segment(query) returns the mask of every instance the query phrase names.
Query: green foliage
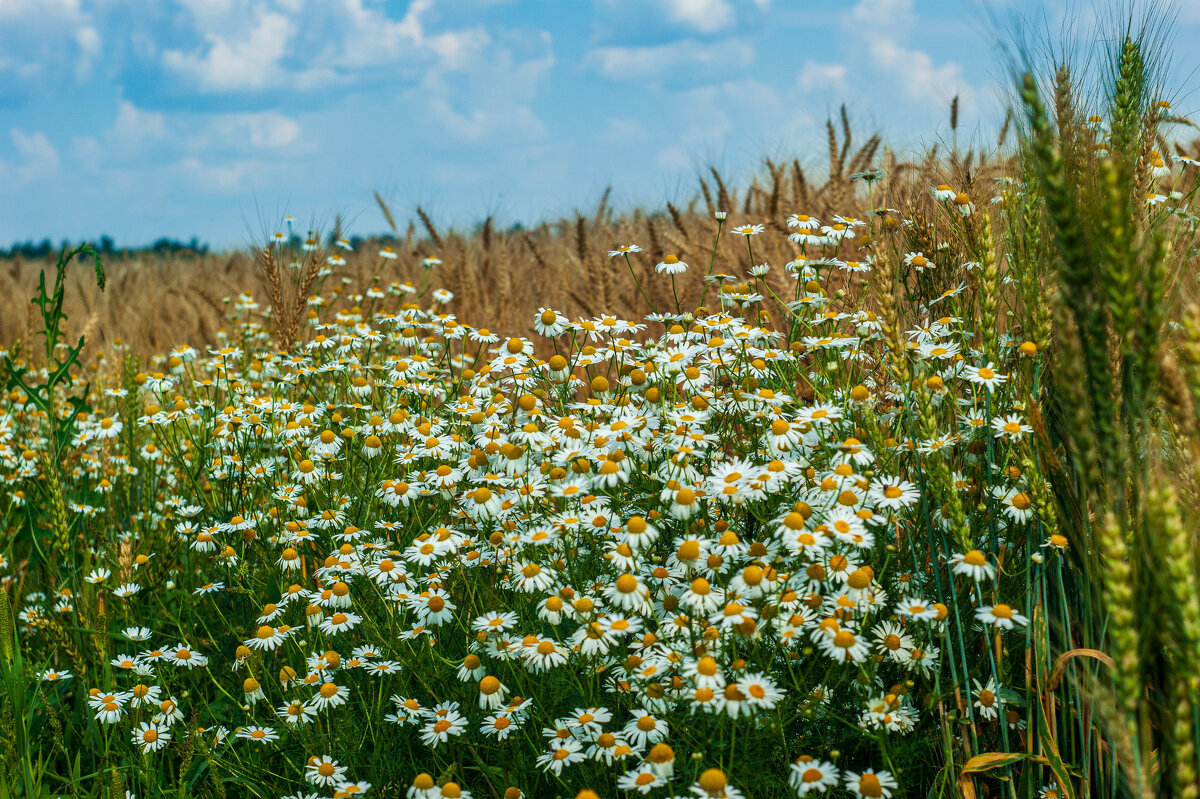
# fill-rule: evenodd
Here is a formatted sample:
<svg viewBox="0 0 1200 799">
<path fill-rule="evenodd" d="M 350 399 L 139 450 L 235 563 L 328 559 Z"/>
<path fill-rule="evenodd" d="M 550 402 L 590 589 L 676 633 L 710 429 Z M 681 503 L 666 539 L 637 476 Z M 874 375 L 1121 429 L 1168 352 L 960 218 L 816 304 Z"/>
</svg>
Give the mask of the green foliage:
<svg viewBox="0 0 1200 799">
<path fill-rule="evenodd" d="M 56 395 L 60 390 L 71 386 L 74 381 L 70 370 L 79 366 L 79 356 L 85 343 L 82 335 L 73 346 L 66 342 L 62 325 L 67 318 L 63 310 L 67 267 L 79 256 L 90 256 L 93 262 L 95 277 L 100 290 L 104 290 L 106 279 L 99 253 L 93 247 L 85 244 L 68 251 L 64 248 L 57 262 L 53 289 L 47 292 L 45 270 L 40 273 L 38 292 L 31 302 L 38 307 L 42 323 L 39 333 L 44 339 L 44 351 L 47 376 L 40 382 L 30 379 L 30 366 L 8 363 L 7 390 L 19 389 L 25 397 L 25 402 L 50 416 L 55 427 L 53 440 L 52 457 L 57 459 L 67 447 L 75 432 L 75 423 L 80 414 L 90 410 L 86 400 L 89 390 L 89 385 L 76 395 L 65 397 L 70 411 L 61 417 L 56 409 Z M 59 356 L 60 346 L 66 353 Z"/>
</svg>

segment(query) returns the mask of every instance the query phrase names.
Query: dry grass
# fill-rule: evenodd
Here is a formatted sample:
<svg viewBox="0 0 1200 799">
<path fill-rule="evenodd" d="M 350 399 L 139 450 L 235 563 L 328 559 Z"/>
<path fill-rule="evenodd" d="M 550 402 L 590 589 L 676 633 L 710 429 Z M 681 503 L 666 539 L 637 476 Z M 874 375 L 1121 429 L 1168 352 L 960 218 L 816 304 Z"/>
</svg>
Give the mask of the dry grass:
<svg viewBox="0 0 1200 799">
<path fill-rule="evenodd" d="M 622 259 L 608 258 L 608 251 L 620 244 L 637 243 L 647 251 L 635 257 L 634 266 L 648 273 L 665 253 L 675 253 L 692 267 L 678 282 L 680 296 L 687 309 L 699 303 L 716 233 L 715 210 L 728 211 L 728 223 L 761 223 L 776 231 L 786 230 L 786 216 L 800 211 L 827 221 L 834 213 L 868 213 L 866 185 L 849 176 L 877 166 L 889 175 L 875 187 L 875 208 L 920 206 L 930 185 L 950 181 L 984 203 L 995 192 L 991 178 L 1005 170 L 1005 164 L 981 152 L 940 154 L 935 146 L 922 160 L 901 160 L 873 134 L 857 147 L 848 117 L 828 122 L 828 170 L 817 177 L 796 161 L 765 161 L 762 170 L 739 188 L 714 168 L 698 178 L 697 194 L 685 204 L 615 213 L 606 190 L 595 209 L 524 230 L 499 230 L 490 217 L 474 232 L 441 230 L 423 208 L 417 208 L 421 234 L 411 223 L 402 237 L 383 198 L 375 196 L 393 234 L 390 241 L 400 258 L 387 262 L 378 256 L 380 241 L 365 241 L 336 272 L 358 290 L 373 278 L 385 286 L 395 280 L 421 283 L 420 261 L 428 255 L 443 259 L 430 284 L 454 292 L 451 310 L 466 323 L 493 325 L 510 334 L 528 332 L 538 306 L 550 306 L 575 318 L 615 310 L 633 319 L 649 311 Z M 72 338 L 88 327 L 90 352 L 105 352 L 121 340 L 139 354 L 158 353 L 180 344 L 212 345 L 223 326 L 227 304 L 242 291 L 252 291 L 264 307 L 282 305 L 275 322 L 277 342 L 285 346 L 298 335 L 295 314 L 307 295 L 303 283 L 307 269 L 290 285 L 278 264 L 267 264 L 262 251 L 203 256 L 136 253 L 106 263 L 112 281 L 105 294 L 81 282 L 68 288 L 66 306 Z M 30 340 L 29 303 L 40 272 L 49 261 L 0 260 L 0 346 Z M 799 251 L 781 235 L 757 238 L 755 260 L 770 262 L 774 289 L 784 289 L 783 265 Z M 715 270 L 744 281 L 749 258 L 742 237 L 723 235 L 716 255 Z M 643 280 L 651 301 L 662 310 L 673 306 L 669 281 Z"/>
</svg>

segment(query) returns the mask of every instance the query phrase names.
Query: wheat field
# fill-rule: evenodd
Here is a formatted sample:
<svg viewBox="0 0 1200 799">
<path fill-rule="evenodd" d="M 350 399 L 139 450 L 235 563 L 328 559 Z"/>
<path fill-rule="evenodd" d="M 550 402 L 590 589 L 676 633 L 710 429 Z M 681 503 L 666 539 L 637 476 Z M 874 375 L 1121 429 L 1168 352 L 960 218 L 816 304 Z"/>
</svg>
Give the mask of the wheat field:
<svg viewBox="0 0 1200 799">
<path fill-rule="evenodd" d="M 810 174 L 797 159 L 785 164 L 766 160 L 762 171 L 739 190 L 713 168 L 698 177 L 696 194 L 688 203 L 616 214 L 609 206 L 607 192 L 592 210 L 518 231 L 496 229 L 489 218 L 470 233 L 443 229 L 421 209 L 404 231 L 396 227 L 392 209 L 376 194 L 381 221 L 391 226 L 389 237 L 365 239 L 355 251 L 345 252 L 335 278 L 360 289 L 372 282 L 384 286 L 396 281 L 419 284 L 426 275 L 420 265 L 428 256 L 442 260 L 431 280 L 454 294 L 453 312 L 466 323 L 484 319 L 499 332 L 527 333 L 538 308 L 549 305 L 573 317 L 617 311 L 635 317 L 650 311 L 628 270 L 608 256 L 612 249 L 625 241 L 641 241 L 649 264 L 671 251 L 688 263 L 707 266 L 714 259 L 715 210 L 724 209 L 734 218 L 759 220 L 777 232 L 786 232 L 785 218 L 798 207 L 823 220 L 862 201 L 864 185 L 850 177 L 873 167 L 890 175 L 874 200 L 877 208 L 910 207 L 915 200 L 926 214 L 936 213 L 925 187 L 949 181 L 967 191 L 990 191 L 992 178 L 1003 173 L 1005 164 L 998 155 L 1008 137 L 1008 124 L 986 150 L 944 154 L 935 146 L 919 161 L 901 161 L 876 135 L 856 136 L 844 110 L 838 122 L 829 121 L 827 165 Z M 266 300 L 271 290 L 257 252 L 251 250 L 200 255 L 184 252 L 165 255 L 133 250 L 107 260 L 111 284 L 105 292 L 81 279 L 73 284 L 64 301 L 72 336 L 86 334 L 90 354 L 102 354 L 116 342 L 145 355 L 180 345 L 215 345 L 231 304 L 242 291 Z M 46 262 L 0 258 L 0 341 L 30 340 L 34 310 L 27 301 Z M 794 259 L 800 249 L 781 235 L 756 256 L 778 266 Z M 741 257 L 741 242 L 726 235 L 719 243 L 714 261 L 726 265 Z M 698 302 L 703 292 L 703 270 L 691 270 L 680 282 L 685 297 Z M 671 298 L 669 285 L 649 284 L 649 300 L 660 306 Z M 325 252 L 345 233 L 337 228 L 322 232 Z M 383 246 L 392 246 L 399 258 L 387 261 L 377 255 Z M 950 119 L 957 125 L 955 100 Z"/>
</svg>

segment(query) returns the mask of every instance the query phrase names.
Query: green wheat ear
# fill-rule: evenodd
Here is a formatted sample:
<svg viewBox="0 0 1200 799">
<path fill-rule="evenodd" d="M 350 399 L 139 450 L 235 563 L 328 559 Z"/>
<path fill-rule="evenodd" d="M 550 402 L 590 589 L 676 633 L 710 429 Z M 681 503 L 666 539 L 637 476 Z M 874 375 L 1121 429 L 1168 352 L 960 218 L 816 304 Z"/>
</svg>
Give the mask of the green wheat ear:
<svg viewBox="0 0 1200 799">
<path fill-rule="evenodd" d="M 13 659 L 15 643 L 15 632 L 10 602 L 8 597 L 7 590 L 0 589 L 0 655 L 6 663 L 10 663 Z"/>
<path fill-rule="evenodd" d="M 1110 104 L 1111 143 L 1113 151 L 1127 157 L 1135 154 L 1132 150 L 1138 142 L 1146 105 L 1148 82 L 1147 66 L 1140 43 L 1127 33 L 1115 66 L 1115 77 Z"/>
</svg>

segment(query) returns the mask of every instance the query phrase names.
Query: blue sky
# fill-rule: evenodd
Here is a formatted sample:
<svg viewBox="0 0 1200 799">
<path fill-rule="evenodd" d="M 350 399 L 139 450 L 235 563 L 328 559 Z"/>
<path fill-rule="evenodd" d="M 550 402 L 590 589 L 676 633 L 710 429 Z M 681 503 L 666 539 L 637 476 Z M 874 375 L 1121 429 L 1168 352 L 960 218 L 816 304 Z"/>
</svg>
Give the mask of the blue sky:
<svg viewBox="0 0 1200 799">
<path fill-rule="evenodd" d="M 0 0 L 0 242 L 114 236 L 119 244 L 138 245 L 159 237 L 200 238 L 220 247 L 243 246 L 286 214 L 328 222 L 341 212 L 351 233 L 369 234 L 385 228 L 371 195 L 379 190 L 405 221 L 420 202 L 442 222 L 466 226 L 494 213 L 501 222 L 530 222 L 593 206 L 608 183 L 618 204 L 657 203 L 691 197 L 698 168 L 710 164 L 746 177 L 764 155 L 795 157 L 818 168 L 824 160 L 824 119 L 845 101 L 860 133 L 877 128 L 901 151 L 948 135 L 948 100 L 962 95 L 961 136 L 994 129 L 1003 107 L 997 93 L 1005 72 L 995 46 L 1003 37 L 982 8 L 1003 20 L 1032 13 L 1056 34 L 1064 18 L 1080 18 L 1086 35 L 1092 3 L 1022 0 L 628 0 Z M 1200 0 L 1180 0 L 1175 38 L 1180 61 L 1200 48 Z"/>
</svg>

